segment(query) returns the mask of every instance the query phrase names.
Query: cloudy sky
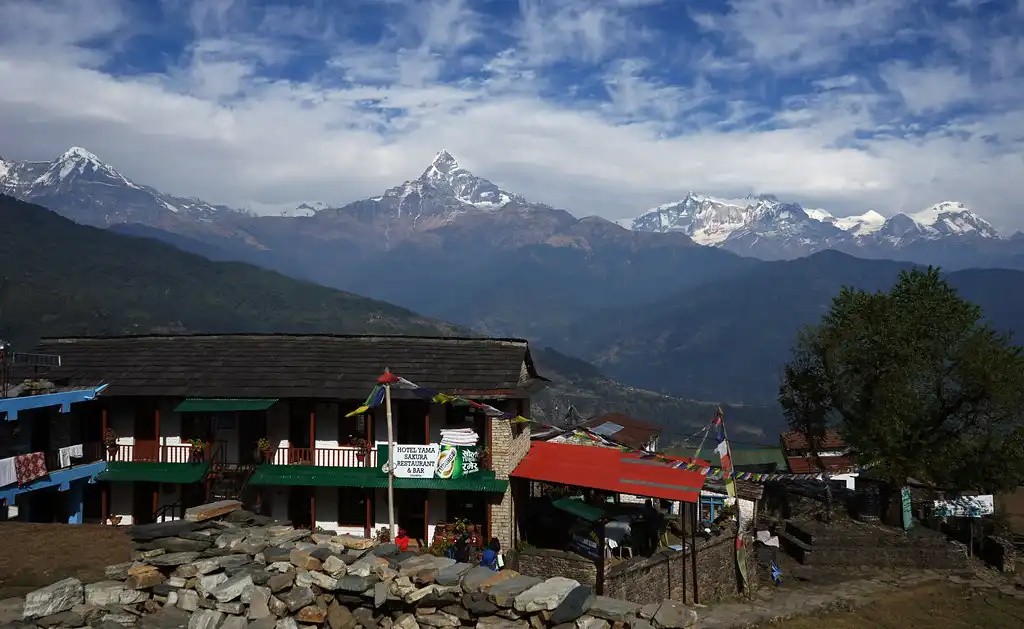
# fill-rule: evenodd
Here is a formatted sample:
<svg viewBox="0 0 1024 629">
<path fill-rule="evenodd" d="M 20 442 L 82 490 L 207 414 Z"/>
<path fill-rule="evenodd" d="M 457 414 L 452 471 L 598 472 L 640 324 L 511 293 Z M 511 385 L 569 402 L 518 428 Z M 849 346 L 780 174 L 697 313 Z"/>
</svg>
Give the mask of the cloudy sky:
<svg viewBox="0 0 1024 629">
<path fill-rule="evenodd" d="M 419 174 L 442 147 L 470 170 L 528 198 L 585 214 L 624 217 L 694 190 L 730 198 L 759 191 L 840 213 L 915 211 L 940 200 L 961 200 L 1005 230 L 1024 227 L 1024 0 L 291 0 L 0 0 L 0 154 L 10 159 L 50 160 L 73 144 L 85 147 L 132 179 L 177 194 L 263 211 L 312 200 L 338 204 L 372 195 Z"/>
</svg>

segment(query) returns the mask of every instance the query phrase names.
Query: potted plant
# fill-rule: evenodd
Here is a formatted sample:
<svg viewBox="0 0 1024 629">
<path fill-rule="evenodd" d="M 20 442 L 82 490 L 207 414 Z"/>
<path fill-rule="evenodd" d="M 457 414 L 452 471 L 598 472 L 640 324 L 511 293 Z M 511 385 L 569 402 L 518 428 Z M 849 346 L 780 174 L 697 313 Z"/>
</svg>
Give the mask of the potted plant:
<svg viewBox="0 0 1024 629">
<path fill-rule="evenodd" d="M 357 460 L 362 465 L 369 450 L 368 445 L 366 440 L 362 438 L 356 438 L 351 443 L 352 447 L 354 447 Z"/>
<path fill-rule="evenodd" d="M 270 443 L 268 439 L 264 437 L 259 439 L 257 443 L 257 451 L 260 458 L 265 462 L 270 460 L 271 456 L 271 448 Z"/>
<path fill-rule="evenodd" d="M 109 456 L 114 458 L 118 453 L 118 445 L 117 440 L 118 438 L 116 434 L 111 428 L 107 428 L 104 432 L 102 437 L 103 443 Z"/>
<path fill-rule="evenodd" d="M 207 444 L 204 440 L 197 438 L 189 439 L 190 447 L 190 453 L 192 461 L 197 462 L 203 460 L 207 448 Z"/>
</svg>

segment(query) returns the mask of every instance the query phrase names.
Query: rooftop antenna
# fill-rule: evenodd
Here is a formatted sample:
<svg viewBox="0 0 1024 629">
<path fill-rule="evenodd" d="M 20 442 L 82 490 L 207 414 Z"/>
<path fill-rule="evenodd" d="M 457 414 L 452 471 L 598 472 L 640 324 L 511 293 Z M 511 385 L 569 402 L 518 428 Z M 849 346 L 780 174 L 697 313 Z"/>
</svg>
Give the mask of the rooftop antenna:
<svg viewBox="0 0 1024 629">
<path fill-rule="evenodd" d="M 61 367 L 60 355 L 27 353 L 13 351 L 11 343 L 4 339 L 0 338 L 0 398 L 5 398 L 9 396 L 10 388 L 10 367 L 15 366 L 21 366 L 37 368 L 45 367 L 50 368 Z M 2 321 L 3 310 L 9 291 L 9 278 L 4 278 L 0 285 L 0 321 Z"/>
</svg>

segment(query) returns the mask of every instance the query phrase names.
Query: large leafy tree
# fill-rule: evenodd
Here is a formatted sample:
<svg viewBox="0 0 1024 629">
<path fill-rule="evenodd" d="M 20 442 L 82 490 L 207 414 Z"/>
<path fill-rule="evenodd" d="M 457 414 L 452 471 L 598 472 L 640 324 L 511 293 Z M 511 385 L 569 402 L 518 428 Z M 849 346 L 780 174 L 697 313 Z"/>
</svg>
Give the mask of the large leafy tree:
<svg viewBox="0 0 1024 629">
<path fill-rule="evenodd" d="M 910 476 L 948 489 L 994 491 L 1019 485 L 1024 478 L 1024 354 L 1005 336 L 985 325 L 980 308 L 964 300 L 944 282 L 936 268 L 901 273 L 898 282 L 887 292 L 870 293 L 850 288 L 843 289 L 819 325 L 803 331 L 784 372 L 779 399 L 791 427 L 818 441 L 828 428 L 839 429 L 860 465 L 870 465 L 897 486 Z"/>
</svg>

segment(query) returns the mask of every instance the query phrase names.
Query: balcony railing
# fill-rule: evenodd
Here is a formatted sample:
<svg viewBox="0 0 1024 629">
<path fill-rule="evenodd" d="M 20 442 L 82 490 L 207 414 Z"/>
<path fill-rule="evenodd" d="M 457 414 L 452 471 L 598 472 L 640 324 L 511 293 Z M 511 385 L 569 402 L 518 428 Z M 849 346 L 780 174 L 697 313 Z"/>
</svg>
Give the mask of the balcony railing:
<svg viewBox="0 0 1024 629">
<path fill-rule="evenodd" d="M 69 465 L 70 467 L 92 463 L 103 460 L 105 454 L 103 444 L 99 442 L 82 443 L 82 457 L 70 458 Z M 51 450 L 44 453 L 47 470 L 52 471 L 62 469 L 58 450 Z"/>
<path fill-rule="evenodd" d="M 116 446 L 116 452 L 108 454 L 108 460 L 126 462 L 152 462 L 175 463 L 186 463 L 210 460 L 210 454 L 218 447 L 224 445 L 219 442 L 208 443 L 202 451 L 194 452 L 191 444 L 172 445 L 162 444 L 155 440 L 136 440 L 134 444 L 120 444 Z"/>
<path fill-rule="evenodd" d="M 332 467 L 376 467 L 376 452 L 372 450 L 364 456 L 360 456 L 363 451 L 355 447 L 342 446 L 333 448 L 283 447 L 275 449 L 268 463 L 274 465 L 308 465 Z"/>
</svg>

